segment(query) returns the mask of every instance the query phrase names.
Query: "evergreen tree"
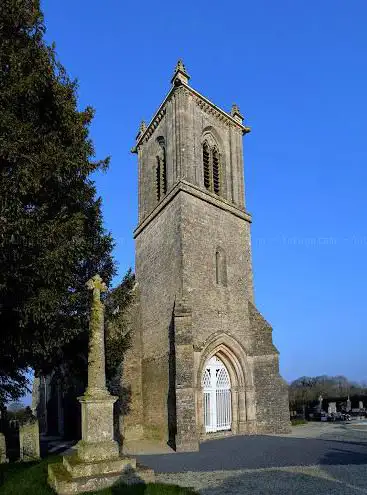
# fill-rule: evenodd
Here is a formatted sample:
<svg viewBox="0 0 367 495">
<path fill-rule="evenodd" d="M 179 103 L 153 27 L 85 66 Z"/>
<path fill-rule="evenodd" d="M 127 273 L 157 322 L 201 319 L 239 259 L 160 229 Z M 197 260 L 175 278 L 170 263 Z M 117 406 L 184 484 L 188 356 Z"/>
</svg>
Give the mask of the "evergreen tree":
<svg viewBox="0 0 367 495">
<path fill-rule="evenodd" d="M 108 284 L 114 271 L 111 254 L 113 243 L 110 235 L 104 231 L 101 212 L 101 201 L 97 197 L 91 173 L 108 168 L 108 159 L 93 162 L 94 150 L 88 131 L 94 112 L 90 107 L 80 112 L 77 107 L 77 83 L 69 78 L 64 68 L 56 58 L 55 47 L 47 45 L 44 38 L 45 24 L 38 0 L 2 0 L 0 6 L 0 387 L 7 385 L 8 392 L 2 387 L 3 394 L 16 396 L 24 386 L 20 373 L 30 365 L 37 372 L 46 372 L 64 359 L 66 350 L 72 358 L 74 341 L 85 347 L 86 341 L 88 298 L 84 283 L 97 271 Z"/>
<path fill-rule="evenodd" d="M 129 269 L 120 284 L 108 293 L 105 300 L 105 319 L 106 353 L 106 370 L 107 380 L 111 383 L 120 373 L 124 354 L 130 345 L 131 339 L 130 330 L 131 332 L 131 316 L 129 311 L 134 300 L 135 276 L 130 268 Z"/>
</svg>

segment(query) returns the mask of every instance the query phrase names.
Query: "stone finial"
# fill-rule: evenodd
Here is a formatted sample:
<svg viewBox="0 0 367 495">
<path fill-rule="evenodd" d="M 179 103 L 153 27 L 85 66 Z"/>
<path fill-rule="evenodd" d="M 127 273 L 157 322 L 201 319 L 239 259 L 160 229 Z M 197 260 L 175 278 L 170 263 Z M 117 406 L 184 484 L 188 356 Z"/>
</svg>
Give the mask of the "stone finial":
<svg viewBox="0 0 367 495">
<path fill-rule="evenodd" d="M 232 115 L 236 114 L 240 114 L 240 111 L 238 105 L 235 103 L 232 104 L 231 113 Z"/>
<path fill-rule="evenodd" d="M 142 135 L 143 135 L 147 128 L 147 125 L 145 121 L 143 119 L 140 124 L 138 133 L 136 137 L 137 142 L 138 141 Z M 133 148 L 131 151 L 134 153 L 137 151 Z"/>
<path fill-rule="evenodd" d="M 147 129 L 147 125 L 145 121 L 143 120 L 142 119 L 140 126 L 139 125 L 139 130 L 137 136 L 136 135 L 136 140 L 140 140 L 139 139 L 146 130 Z M 134 152 L 136 151 L 131 151 Z"/>
<path fill-rule="evenodd" d="M 143 120 L 142 120 L 140 125 L 139 132 L 140 133 L 146 132 L 144 131 L 147 129 L 147 125 L 145 121 Z"/>
<path fill-rule="evenodd" d="M 183 59 L 179 59 L 176 66 L 175 72 L 179 70 L 186 73 L 186 69 L 182 60 Z"/>
<path fill-rule="evenodd" d="M 171 81 L 172 84 L 176 85 L 181 83 L 188 84 L 190 77 L 187 72 L 184 64 L 182 60 L 180 59 L 179 59 L 176 65 L 176 66 L 173 77 Z"/>
<path fill-rule="evenodd" d="M 242 124 L 243 122 L 244 117 L 242 115 L 237 104 L 234 103 L 232 106 L 231 111 L 231 116 L 240 123 Z"/>
</svg>

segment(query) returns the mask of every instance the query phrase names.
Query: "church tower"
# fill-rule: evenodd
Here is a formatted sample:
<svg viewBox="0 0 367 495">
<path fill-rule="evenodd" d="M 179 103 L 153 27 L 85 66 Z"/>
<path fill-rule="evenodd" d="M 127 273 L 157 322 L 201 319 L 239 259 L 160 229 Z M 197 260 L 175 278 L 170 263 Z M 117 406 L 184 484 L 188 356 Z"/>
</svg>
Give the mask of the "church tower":
<svg viewBox="0 0 367 495">
<path fill-rule="evenodd" d="M 237 105 L 233 105 L 230 113 L 223 111 L 189 85 L 189 76 L 183 64 L 179 60 L 171 82 L 171 88 L 149 124 L 142 123 L 133 150 L 138 157 L 139 205 L 138 225 L 135 231 L 137 292 L 133 326 L 132 347 L 125 357 L 123 386 L 131 393 L 130 404 L 123 419 L 122 434 L 125 442 L 144 437 L 167 443 L 179 451 L 197 450 L 202 439 L 220 435 L 290 431 L 287 387 L 279 374 L 279 354 L 272 341 L 272 329 L 254 305 L 250 234 L 251 217 L 245 206 L 243 150 L 243 136 L 250 132 Z"/>
</svg>

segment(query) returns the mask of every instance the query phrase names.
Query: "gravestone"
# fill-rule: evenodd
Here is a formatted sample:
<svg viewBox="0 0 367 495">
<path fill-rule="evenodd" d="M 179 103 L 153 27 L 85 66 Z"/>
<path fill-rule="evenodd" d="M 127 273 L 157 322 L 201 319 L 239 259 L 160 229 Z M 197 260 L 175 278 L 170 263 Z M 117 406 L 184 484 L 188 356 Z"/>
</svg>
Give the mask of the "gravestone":
<svg viewBox="0 0 367 495">
<path fill-rule="evenodd" d="M 137 463 L 136 459 L 128 456 L 121 456 L 118 443 L 114 439 L 113 414 L 113 406 L 117 398 L 110 395 L 106 387 L 105 368 L 104 327 L 104 306 L 100 299 L 100 293 L 108 290 L 98 274 L 87 282 L 87 288 L 93 291 L 93 299 L 90 317 L 90 330 L 88 360 L 88 385 L 83 396 L 78 399 L 81 404 L 82 418 L 82 439 L 76 446 L 75 453 L 63 456 L 63 462 L 48 465 L 48 482 L 58 494 L 72 494 L 99 490 L 113 485 L 118 482 L 133 483 L 154 482 L 154 471 Z"/>
<path fill-rule="evenodd" d="M 328 412 L 329 416 L 331 414 L 336 414 L 337 410 L 336 406 L 336 402 L 329 402 L 328 407 Z"/>
<path fill-rule="evenodd" d="M 320 414 L 322 410 L 322 406 L 323 398 L 321 394 L 319 397 L 318 411 Z"/>
<path fill-rule="evenodd" d="M 352 407 L 351 409 L 351 402 L 349 396 L 348 397 L 346 406 L 346 410 L 347 412 L 351 411 Z"/>
<path fill-rule="evenodd" d="M 40 458 L 40 447 L 39 428 L 38 419 L 29 419 L 28 422 L 19 426 L 19 435 L 20 455 L 20 459 L 24 461 L 32 461 L 36 460 Z"/>
<path fill-rule="evenodd" d="M 363 401 L 359 401 L 359 407 L 360 411 L 362 409 L 364 409 Z"/>
<path fill-rule="evenodd" d="M 3 433 L 0 433 L 0 464 L 8 462 L 8 460 L 6 456 L 6 444 L 5 437 Z"/>
</svg>

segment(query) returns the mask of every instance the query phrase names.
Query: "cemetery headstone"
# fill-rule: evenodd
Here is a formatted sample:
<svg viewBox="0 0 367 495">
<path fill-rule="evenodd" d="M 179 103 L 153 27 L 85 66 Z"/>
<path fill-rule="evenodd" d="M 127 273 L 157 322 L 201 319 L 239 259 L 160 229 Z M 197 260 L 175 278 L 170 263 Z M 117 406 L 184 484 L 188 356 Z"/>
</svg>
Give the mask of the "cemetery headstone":
<svg viewBox="0 0 367 495">
<path fill-rule="evenodd" d="M 8 462 L 8 460 L 6 456 L 6 444 L 5 437 L 3 433 L 0 433 L 0 464 Z"/>
<path fill-rule="evenodd" d="M 19 425 L 19 435 L 20 455 L 20 459 L 24 461 L 32 461 L 36 460 L 40 458 L 40 446 L 39 427 L 38 420 L 34 418 L 30 418 L 26 423 Z"/>
<path fill-rule="evenodd" d="M 323 398 L 321 394 L 319 397 L 319 399 L 318 412 L 321 413 L 322 409 L 322 404 Z"/>
</svg>

